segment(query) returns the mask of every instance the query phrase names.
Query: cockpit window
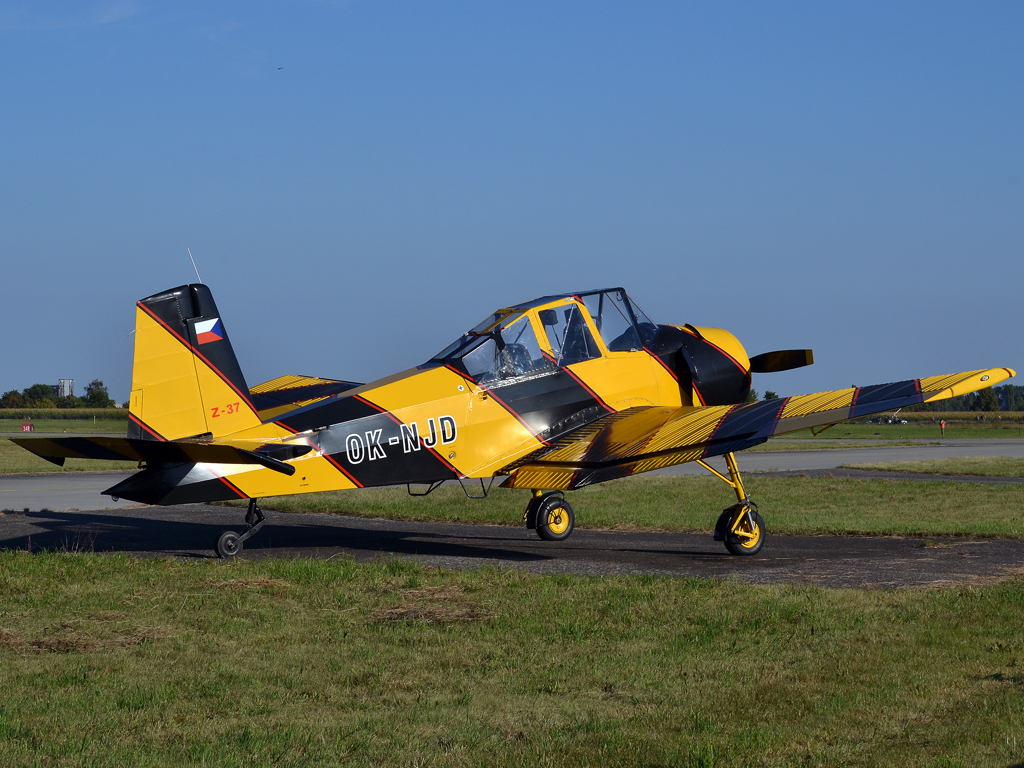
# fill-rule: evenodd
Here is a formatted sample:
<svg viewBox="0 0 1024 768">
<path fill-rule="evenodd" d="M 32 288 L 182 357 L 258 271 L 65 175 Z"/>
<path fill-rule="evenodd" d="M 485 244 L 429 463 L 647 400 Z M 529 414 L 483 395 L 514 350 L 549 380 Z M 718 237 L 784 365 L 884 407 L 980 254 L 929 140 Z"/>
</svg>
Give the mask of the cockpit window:
<svg viewBox="0 0 1024 768">
<path fill-rule="evenodd" d="M 539 315 L 541 322 L 545 329 L 548 340 L 560 367 L 590 359 L 600 357 L 600 352 L 585 320 L 576 303 L 572 303 L 563 307 L 540 310 Z"/>
<path fill-rule="evenodd" d="M 631 297 L 627 297 L 638 325 L 641 337 L 644 343 L 648 345 L 653 343 L 658 332 L 658 327 L 635 302 Z"/>
<path fill-rule="evenodd" d="M 640 338 L 634 326 L 623 291 L 608 291 L 599 293 L 583 295 L 583 300 L 609 352 L 629 351 L 639 349 L 641 345 Z"/>
<path fill-rule="evenodd" d="M 504 321 L 507 325 L 517 317 L 522 315 L 522 311 L 518 311 L 510 309 L 503 309 L 494 313 L 432 358 L 433 362 L 446 362 L 461 358 L 472 349 L 483 344 L 495 327 Z"/>
<path fill-rule="evenodd" d="M 554 369 L 554 364 L 543 355 L 528 316 L 520 316 L 499 330 L 494 330 L 486 334 L 482 343 L 473 348 L 461 358 L 467 371 L 478 383 L 504 382 Z"/>
</svg>

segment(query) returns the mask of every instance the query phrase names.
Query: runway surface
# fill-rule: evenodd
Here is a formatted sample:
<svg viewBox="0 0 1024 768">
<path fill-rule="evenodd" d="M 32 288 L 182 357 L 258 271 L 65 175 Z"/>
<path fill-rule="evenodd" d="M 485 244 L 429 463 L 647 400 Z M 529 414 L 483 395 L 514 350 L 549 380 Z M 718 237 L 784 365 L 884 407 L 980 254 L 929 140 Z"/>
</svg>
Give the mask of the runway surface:
<svg viewBox="0 0 1024 768">
<path fill-rule="evenodd" d="M 331 515 L 267 512 L 268 525 L 248 542 L 242 557 L 333 557 L 344 555 L 363 561 L 384 557 L 414 558 L 426 565 L 459 568 L 486 566 L 520 568 L 540 573 L 639 574 L 726 578 L 755 583 L 804 583 L 838 587 L 890 588 L 999 579 L 1024 572 L 1024 541 L 863 537 L 769 536 L 762 554 L 753 558 L 732 557 L 709 534 L 653 533 L 577 530 L 566 543 L 545 543 L 525 528 L 371 520 Z M 241 509 L 207 506 L 145 507 L 99 495 L 130 472 L 0 476 L 0 509 L 13 510 L 0 515 L 0 549 L 52 549 L 122 551 L 139 555 L 213 558 L 215 537 L 228 528 L 243 530 Z M 963 478 L 837 470 L 839 464 L 914 460 L 960 456 L 1024 456 L 1024 440 L 967 440 L 945 445 L 743 453 L 738 456 L 743 472 L 827 474 L 931 481 Z M 666 474 L 705 473 L 693 464 L 669 469 Z M 1021 482 L 1004 478 L 971 478 L 978 482 Z"/>
<path fill-rule="evenodd" d="M 732 579 L 752 583 L 799 583 L 848 588 L 888 588 L 976 582 L 1005 578 L 1024 571 L 1024 541 L 848 537 L 769 536 L 760 555 L 750 558 L 732 556 L 708 534 L 692 534 L 577 530 L 566 543 L 542 542 L 533 532 L 521 527 L 418 523 L 344 517 L 336 515 L 268 512 L 266 526 L 251 539 L 240 557 L 351 557 L 360 562 L 383 558 L 413 558 L 426 565 L 459 569 L 485 566 L 523 569 L 538 573 L 641 574 Z M 225 528 L 242 529 L 243 509 L 197 505 L 80 512 L 47 512 L 7 513 L 0 518 L 0 549 L 121 551 L 141 555 L 212 559 L 215 539 Z"/>
</svg>

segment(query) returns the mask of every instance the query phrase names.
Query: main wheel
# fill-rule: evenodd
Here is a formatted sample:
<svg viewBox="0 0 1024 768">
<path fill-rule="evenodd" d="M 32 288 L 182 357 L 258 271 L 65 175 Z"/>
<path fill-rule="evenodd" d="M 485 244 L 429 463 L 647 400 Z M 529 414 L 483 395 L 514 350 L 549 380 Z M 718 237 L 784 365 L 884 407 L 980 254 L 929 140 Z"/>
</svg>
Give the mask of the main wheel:
<svg viewBox="0 0 1024 768">
<path fill-rule="evenodd" d="M 549 541 L 564 541 L 570 536 L 574 528 L 574 513 L 568 502 L 561 496 L 552 495 L 545 498 L 540 503 L 537 511 L 536 530 L 540 538 Z"/>
<path fill-rule="evenodd" d="M 766 536 L 764 521 L 757 511 L 748 510 L 743 512 L 735 532 L 727 529 L 725 535 L 725 546 L 732 555 L 748 556 L 756 555 L 763 547 Z"/>
<path fill-rule="evenodd" d="M 229 559 L 243 550 L 243 544 L 239 539 L 239 534 L 233 531 L 225 531 L 218 537 L 215 548 L 217 553 L 220 558 Z"/>
</svg>

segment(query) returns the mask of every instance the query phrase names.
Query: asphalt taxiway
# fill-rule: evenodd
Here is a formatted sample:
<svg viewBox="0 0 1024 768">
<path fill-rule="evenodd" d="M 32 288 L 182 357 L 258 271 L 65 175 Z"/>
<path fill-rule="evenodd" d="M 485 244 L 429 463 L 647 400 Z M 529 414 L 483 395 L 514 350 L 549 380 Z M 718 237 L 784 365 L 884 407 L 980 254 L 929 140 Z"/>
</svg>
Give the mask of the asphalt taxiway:
<svg viewBox="0 0 1024 768">
<path fill-rule="evenodd" d="M 995 580 L 1024 572 L 1024 540 L 930 539 L 889 537 L 771 536 L 757 558 L 731 556 L 707 534 L 577 530 L 566 543 L 544 542 L 523 527 L 396 522 L 320 514 L 267 512 L 267 525 L 249 541 L 241 557 L 351 557 L 362 562 L 382 557 L 413 558 L 426 565 L 459 568 L 487 566 L 527 569 L 538 573 L 643 574 L 724 578 L 756 583 L 804 583 L 838 587 L 886 588 Z M 108 472 L 0 476 L 0 549 L 121 551 L 141 556 L 212 558 L 215 539 L 224 529 L 242 530 L 242 509 L 208 506 L 146 507 L 100 495 L 130 473 Z M 1024 456 L 1024 440 L 970 440 L 938 445 L 745 453 L 739 455 L 741 470 L 749 472 L 870 477 L 931 481 L 956 479 L 980 482 L 1024 482 L 1024 479 L 946 477 L 838 469 L 841 464 L 904 461 L 961 456 Z M 705 473 L 693 464 L 669 469 L 668 474 Z"/>
<path fill-rule="evenodd" d="M 267 524 L 248 543 L 240 557 L 351 557 L 359 562 L 391 558 L 414 559 L 425 565 L 457 569 L 481 567 L 516 568 L 544 574 L 571 573 L 594 575 L 642 574 L 729 579 L 752 583 L 801 583 L 843 588 L 892 588 L 998 580 L 1024 572 L 1024 540 L 928 539 L 889 537 L 770 536 L 758 557 L 733 557 L 708 534 L 576 530 L 566 542 L 545 542 L 523 527 L 482 525 L 415 523 L 318 514 L 266 512 Z M 213 546 L 217 536 L 228 527 L 240 531 L 243 509 L 195 505 L 81 512 L 30 511 L 0 516 L 0 549 L 123 552 L 145 557 L 214 558 Z"/>
</svg>

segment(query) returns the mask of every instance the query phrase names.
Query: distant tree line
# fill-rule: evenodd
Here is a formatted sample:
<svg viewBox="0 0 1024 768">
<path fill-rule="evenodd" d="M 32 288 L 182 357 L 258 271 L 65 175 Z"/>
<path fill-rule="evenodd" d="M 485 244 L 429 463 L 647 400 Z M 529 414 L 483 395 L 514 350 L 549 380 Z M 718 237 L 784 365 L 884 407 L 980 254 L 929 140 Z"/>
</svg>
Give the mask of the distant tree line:
<svg viewBox="0 0 1024 768">
<path fill-rule="evenodd" d="M 1010 411 L 1019 412 L 1024 411 L 1024 386 L 1007 384 L 996 387 L 991 387 L 978 392 L 928 404 L 927 408 L 933 411 L 955 412 L 964 411 Z"/>
<path fill-rule="evenodd" d="M 56 394 L 54 386 L 46 384 L 35 384 L 21 391 L 11 390 L 0 396 L 0 408 L 8 409 L 25 408 L 45 409 L 58 408 L 109 408 L 115 406 L 115 402 L 109 395 L 106 387 L 101 380 L 96 379 L 86 386 L 84 396 L 80 397 L 73 395 L 61 397 Z"/>
</svg>

